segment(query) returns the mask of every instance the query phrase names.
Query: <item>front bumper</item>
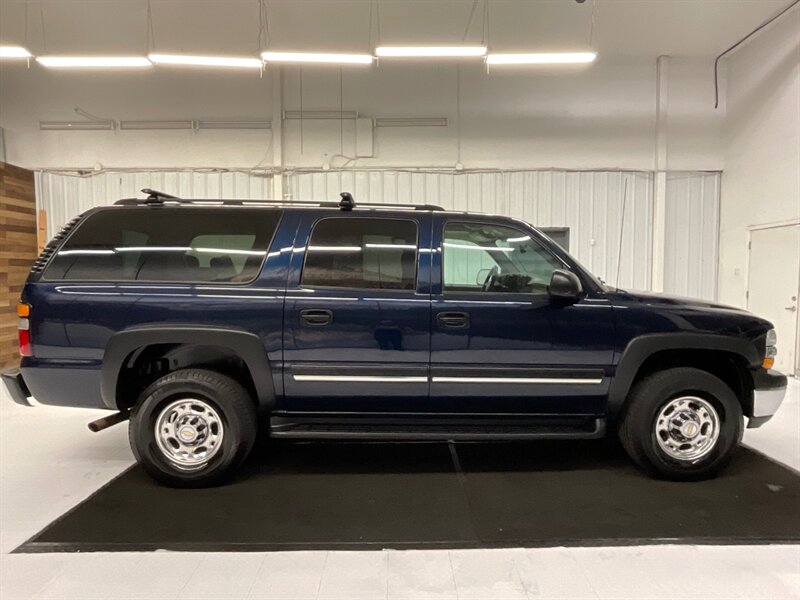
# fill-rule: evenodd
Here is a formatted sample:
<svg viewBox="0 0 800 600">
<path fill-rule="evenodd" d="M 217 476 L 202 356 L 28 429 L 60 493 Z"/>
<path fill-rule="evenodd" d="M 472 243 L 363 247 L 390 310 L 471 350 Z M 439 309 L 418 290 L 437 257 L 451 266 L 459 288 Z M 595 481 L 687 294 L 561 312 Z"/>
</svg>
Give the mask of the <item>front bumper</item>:
<svg viewBox="0 0 800 600">
<path fill-rule="evenodd" d="M 759 370 L 754 377 L 754 385 L 752 410 L 748 424 L 748 428 L 757 428 L 769 421 L 779 408 L 786 394 L 788 384 L 786 376 L 775 371 Z"/>
<path fill-rule="evenodd" d="M 23 378 L 19 368 L 15 368 L 10 370 L 2 372 L 1 377 L 12 399 L 18 404 L 26 406 L 33 406 L 29 400 L 31 394 Z"/>
</svg>

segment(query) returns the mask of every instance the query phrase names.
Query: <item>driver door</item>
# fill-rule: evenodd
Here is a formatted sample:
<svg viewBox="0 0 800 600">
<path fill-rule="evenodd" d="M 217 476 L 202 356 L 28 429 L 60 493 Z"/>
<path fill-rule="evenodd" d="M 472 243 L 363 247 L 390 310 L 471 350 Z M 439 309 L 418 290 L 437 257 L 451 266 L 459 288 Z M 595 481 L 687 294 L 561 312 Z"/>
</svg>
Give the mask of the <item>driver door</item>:
<svg viewBox="0 0 800 600">
<path fill-rule="evenodd" d="M 431 354 L 431 402 L 441 411 L 465 413 L 599 414 L 603 412 L 608 389 L 612 354 L 613 323 L 608 300 L 588 294 L 575 304 L 567 305 L 551 302 L 547 291 L 553 269 L 571 270 L 570 266 L 541 242 L 540 234 L 512 220 L 474 215 L 436 215 L 434 227 L 434 251 Z"/>
</svg>

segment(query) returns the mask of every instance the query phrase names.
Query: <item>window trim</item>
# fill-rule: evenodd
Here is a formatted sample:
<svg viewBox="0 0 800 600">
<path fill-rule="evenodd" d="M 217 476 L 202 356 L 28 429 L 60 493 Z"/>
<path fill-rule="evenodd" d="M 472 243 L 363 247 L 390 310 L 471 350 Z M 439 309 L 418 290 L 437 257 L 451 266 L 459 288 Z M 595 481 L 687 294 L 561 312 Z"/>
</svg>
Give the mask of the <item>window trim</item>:
<svg viewBox="0 0 800 600">
<path fill-rule="evenodd" d="M 419 283 L 420 235 L 420 224 L 417 220 L 403 217 L 364 215 L 366 216 L 343 215 L 339 214 L 323 216 L 317 219 L 312 223 L 304 246 L 302 262 L 298 279 L 298 289 L 358 291 L 363 291 L 385 293 L 403 293 L 409 295 L 416 295 Z M 305 273 L 306 262 L 308 257 L 308 248 L 315 230 L 320 223 L 327 220 L 344 220 L 342 219 L 381 221 L 403 221 L 412 223 L 416 229 L 415 252 L 415 265 L 414 284 L 412 289 L 403 289 L 391 288 L 387 289 L 377 288 L 314 285 L 304 284 L 303 277 Z"/>
<path fill-rule="evenodd" d="M 540 239 L 535 231 L 528 231 L 519 228 L 517 224 L 510 224 L 479 220 L 462 220 L 457 219 L 445 219 L 442 225 L 441 232 L 441 249 L 440 253 L 441 257 L 441 296 L 466 294 L 469 295 L 501 295 L 504 297 L 510 297 L 523 296 L 527 298 L 532 296 L 539 297 L 547 296 L 542 294 L 536 294 L 529 292 L 496 292 L 479 290 L 471 291 L 462 291 L 447 290 L 445 284 L 445 232 L 449 224 L 458 224 L 498 226 L 516 230 L 522 233 L 529 235 L 539 246 L 543 251 L 557 262 L 561 264 L 564 270 L 574 273 L 573 268 L 556 254 Z"/>
<path fill-rule="evenodd" d="M 218 285 L 234 287 L 241 287 L 251 285 L 260 277 L 269 256 L 271 248 L 285 216 L 285 210 L 268 207 L 236 206 L 214 206 L 212 207 L 167 207 L 176 210 L 183 210 L 193 208 L 203 210 L 222 208 L 229 209 L 239 209 L 262 210 L 266 212 L 277 212 L 278 218 L 275 227 L 265 247 L 264 255 L 252 278 L 246 281 L 237 282 L 227 281 L 189 280 L 165 280 L 135 279 L 131 280 L 121 279 L 63 279 L 46 277 L 47 273 L 52 262 L 60 251 L 64 248 L 71 238 L 93 215 L 87 214 L 62 242 L 52 255 L 43 269 L 40 280 L 44 282 L 62 282 L 66 285 L 71 285 L 75 283 L 98 284 L 117 284 L 134 286 L 140 284 L 169 286 L 174 284 L 197 285 Z M 127 207 L 122 206 L 117 208 L 132 210 L 161 210 L 165 207 Z M 101 207 L 94 214 L 115 210 L 115 207 Z"/>
</svg>

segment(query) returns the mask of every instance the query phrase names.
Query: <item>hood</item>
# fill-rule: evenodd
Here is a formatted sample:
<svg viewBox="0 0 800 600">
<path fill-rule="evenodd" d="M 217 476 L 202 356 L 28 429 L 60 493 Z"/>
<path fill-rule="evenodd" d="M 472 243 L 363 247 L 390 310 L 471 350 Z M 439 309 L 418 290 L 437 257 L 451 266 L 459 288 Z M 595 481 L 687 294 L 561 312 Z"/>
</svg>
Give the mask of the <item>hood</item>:
<svg viewBox="0 0 800 600">
<path fill-rule="evenodd" d="M 678 296 L 669 294 L 648 291 L 628 290 L 617 289 L 616 292 L 627 297 L 627 299 L 656 306 L 665 307 L 669 306 L 680 307 L 688 307 L 702 309 L 718 310 L 742 314 L 742 315 L 753 316 L 749 311 L 738 307 L 717 303 L 702 299 Z"/>
<path fill-rule="evenodd" d="M 652 324 L 659 323 L 666 329 L 687 331 L 710 332 L 754 338 L 763 334 L 773 327 L 771 323 L 741 308 L 695 298 L 688 298 L 660 293 L 640 291 L 627 291 L 618 289 L 611 293 L 614 303 L 643 315 L 649 315 L 648 322 Z"/>
</svg>

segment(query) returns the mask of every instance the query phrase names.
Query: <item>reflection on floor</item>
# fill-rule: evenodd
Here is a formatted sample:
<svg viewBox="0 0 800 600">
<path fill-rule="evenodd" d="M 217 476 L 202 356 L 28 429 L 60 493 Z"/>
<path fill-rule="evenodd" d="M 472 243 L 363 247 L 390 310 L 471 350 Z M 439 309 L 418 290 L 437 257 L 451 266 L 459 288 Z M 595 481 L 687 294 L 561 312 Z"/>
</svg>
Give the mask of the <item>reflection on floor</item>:
<svg viewBox="0 0 800 600">
<path fill-rule="evenodd" d="M 0 598 L 272 598 L 476 598 L 800 598 L 800 546 L 655 546 L 487 550 L 335 551 L 252 553 L 118 553 L 11 555 L 7 553 L 132 464 L 124 425 L 95 435 L 86 430 L 86 423 L 103 412 L 41 407 L 26 410 L 1 397 L 0 410 Z M 790 394 L 777 417 L 761 429 L 745 432 L 745 444 L 800 470 L 800 382 L 791 380 Z"/>
</svg>

